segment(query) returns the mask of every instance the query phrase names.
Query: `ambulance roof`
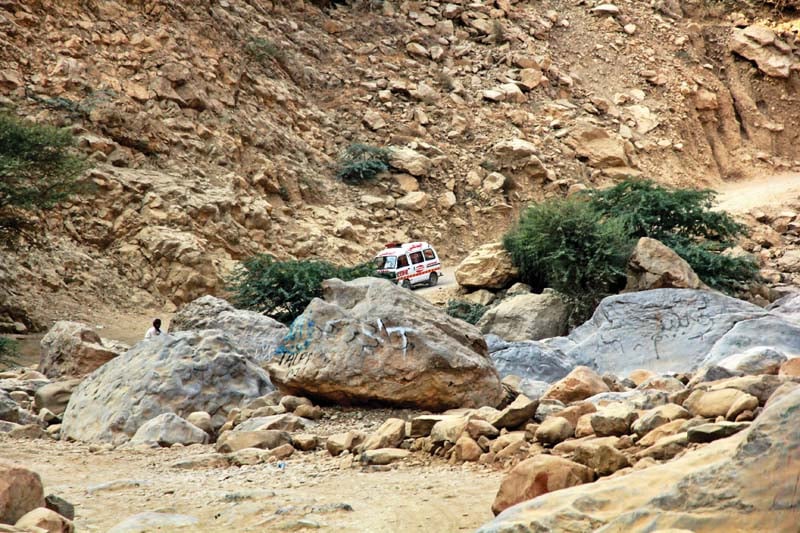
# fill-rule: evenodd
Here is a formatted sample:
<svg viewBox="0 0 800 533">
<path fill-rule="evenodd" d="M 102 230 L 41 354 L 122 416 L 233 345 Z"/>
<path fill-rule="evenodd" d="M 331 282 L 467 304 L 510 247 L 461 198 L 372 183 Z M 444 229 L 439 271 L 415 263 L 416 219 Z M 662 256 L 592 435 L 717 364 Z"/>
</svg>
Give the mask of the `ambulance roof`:
<svg viewBox="0 0 800 533">
<path fill-rule="evenodd" d="M 385 249 L 376 255 L 376 257 L 380 257 L 395 256 L 431 247 L 427 242 L 416 242 L 402 243 L 396 242 L 398 243 L 388 243 Z"/>
</svg>

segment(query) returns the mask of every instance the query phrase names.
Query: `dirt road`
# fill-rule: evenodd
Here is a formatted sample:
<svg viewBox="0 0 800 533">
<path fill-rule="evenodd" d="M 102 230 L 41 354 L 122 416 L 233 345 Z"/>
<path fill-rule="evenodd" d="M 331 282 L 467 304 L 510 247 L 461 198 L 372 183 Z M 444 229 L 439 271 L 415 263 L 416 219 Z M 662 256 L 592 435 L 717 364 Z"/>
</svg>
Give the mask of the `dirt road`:
<svg viewBox="0 0 800 533">
<path fill-rule="evenodd" d="M 20 463 L 40 474 L 47 494 L 55 493 L 76 506 L 76 531 L 108 531 L 133 515 L 150 512 L 184 515 L 194 522 L 186 527 L 169 526 L 125 529 L 120 531 L 228 532 L 233 531 L 311 531 L 397 533 L 411 531 L 444 533 L 474 530 L 492 517 L 490 507 L 503 474 L 474 464 L 453 466 L 427 455 L 415 455 L 392 468 L 351 466 L 350 461 L 332 457 L 325 451 L 297 453 L 283 462 L 224 468 L 179 469 L 171 466 L 174 462 L 214 451 L 212 446 L 143 450 L 120 448 L 108 451 L 84 444 L 59 441 L 13 441 L 0 434 L 0 457 Z M 353 419 L 340 420 L 338 430 L 359 422 Z"/>
<path fill-rule="evenodd" d="M 724 210 L 734 213 L 745 213 L 756 208 L 765 208 L 770 211 L 777 211 L 781 208 L 793 203 L 800 201 L 800 173 L 782 173 L 760 178 L 735 182 L 724 183 L 715 188 L 718 192 L 718 209 Z"/>
</svg>

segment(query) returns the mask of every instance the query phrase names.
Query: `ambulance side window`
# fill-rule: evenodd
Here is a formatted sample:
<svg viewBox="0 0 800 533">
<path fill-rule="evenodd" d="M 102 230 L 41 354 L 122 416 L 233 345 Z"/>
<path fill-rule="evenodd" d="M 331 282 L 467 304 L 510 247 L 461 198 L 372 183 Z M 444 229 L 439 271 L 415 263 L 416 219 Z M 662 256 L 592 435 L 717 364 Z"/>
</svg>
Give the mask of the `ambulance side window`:
<svg viewBox="0 0 800 533">
<path fill-rule="evenodd" d="M 434 251 L 432 249 L 428 248 L 423 251 L 424 255 L 426 261 L 430 260 L 434 260 L 436 258 L 435 255 Z"/>
<path fill-rule="evenodd" d="M 423 262 L 423 256 L 422 252 L 413 252 L 410 257 L 412 264 L 417 264 Z"/>
<path fill-rule="evenodd" d="M 398 268 L 407 267 L 408 265 L 408 261 L 407 256 L 403 255 L 402 256 L 398 256 L 397 261 L 397 266 Z"/>
</svg>

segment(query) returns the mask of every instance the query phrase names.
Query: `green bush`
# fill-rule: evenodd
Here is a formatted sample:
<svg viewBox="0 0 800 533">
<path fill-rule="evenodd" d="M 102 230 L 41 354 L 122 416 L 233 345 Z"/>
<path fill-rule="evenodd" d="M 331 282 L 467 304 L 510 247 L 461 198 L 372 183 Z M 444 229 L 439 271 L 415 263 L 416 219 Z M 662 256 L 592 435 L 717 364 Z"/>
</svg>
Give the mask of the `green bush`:
<svg viewBox="0 0 800 533">
<path fill-rule="evenodd" d="M 71 153 L 70 149 L 74 144 L 74 137 L 67 131 L 48 126 L 31 123 L 0 112 L 0 237 L 11 237 L 24 226 L 24 211 L 43 210 L 49 209 L 79 191 L 78 177 L 88 168 L 87 161 Z"/>
<path fill-rule="evenodd" d="M 373 264 L 369 263 L 352 267 L 342 267 L 324 261 L 310 260 L 301 260 L 279 261 L 267 254 L 260 254 L 245 260 L 233 274 L 229 280 L 229 288 L 233 296 L 232 301 L 235 306 L 259 312 L 283 323 L 288 324 L 303 312 L 312 299 L 321 296 L 322 282 L 327 279 L 338 278 L 347 281 L 361 277 L 373 275 L 375 271 Z"/>
<path fill-rule="evenodd" d="M 569 198 L 553 200 L 529 207 L 521 215 L 518 225 L 504 237 L 504 243 L 520 273 L 520 280 L 540 290 L 546 286 L 551 287 L 565 295 L 582 315 L 584 310 L 592 308 L 602 297 L 623 288 L 625 280 L 625 265 L 632 247 L 631 240 L 620 221 L 606 218 L 592 208 L 591 202 L 581 198 Z"/>
<path fill-rule="evenodd" d="M 487 307 L 483 305 L 463 300 L 449 300 L 448 302 L 446 312 L 451 316 L 465 321 L 473 325 L 477 323 L 487 310 Z"/>
<path fill-rule="evenodd" d="M 18 343 L 12 339 L 4 337 L 0 337 L 0 367 L 10 367 L 18 364 L 17 358 L 18 354 Z"/>
<path fill-rule="evenodd" d="M 336 178 L 341 180 L 349 184 L 360 184 L 366 181 L 374 179 L 378 174 L 389 169 L 389 164 L 390 152 L 386 149 L 359 143 L 354 143 L 349 146 L 340 158 L 337 169 Z"/>
<path fill-rule="evenodd" d="M 609 189 L 589 192 L 579 197 L 553 200 L 529 207 L 521 214 L 519 224 L 504 237 L 504 243 L 520 273 L 520 280 L 538 289 L 549 286 L 564 294 L 576 307 L 575 319 L 584 319 L 602 298 L 624 287 L 626 262 L 639 237 L 652 237 L 670 247 L 690 264 L 701 279 L 711 287 L 731 293 L 757 278 L 757 266 L 751 257 L 737 257 L 721 254 L 747 229 L 725 212 L 712 211 L 715 193 L 709 190 L 670 190 L 646 180 L 628 179 Z"/>
<path fill-rule="evenodd" d="M 612 218 L 622 221 L 628 234 L 634 239 L 648 237 L 656 239 L 668 246 L 689 263 L 701 279 L 711 287 L 730 293 L 756 279 L 758 268 L 751 256 L 737 257 L 721 255 L 722 251 L 732 246 L 737 238 L 747 232 L 746 226 L 737 222 L 725 211 L 712 211 L 716 194 L 713 190 L 667 189 L 646 180 L 628 179 L 609 189 L 589 192 L 589 196 L 594 209 L 608 219 Z"/>
</svg>

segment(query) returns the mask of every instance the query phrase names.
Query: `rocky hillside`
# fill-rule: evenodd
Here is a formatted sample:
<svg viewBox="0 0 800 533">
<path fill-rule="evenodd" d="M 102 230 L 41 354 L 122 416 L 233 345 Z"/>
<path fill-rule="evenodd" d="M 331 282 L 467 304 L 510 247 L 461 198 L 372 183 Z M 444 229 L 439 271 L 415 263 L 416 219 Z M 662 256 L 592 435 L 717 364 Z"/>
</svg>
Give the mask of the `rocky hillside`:
<svg viewBox="0 0 800 533">
<path fill-rule="evenodd" d="M 284 258 L 318 256 L 343 262 L 363 261 L 386 240 L 423 238 L 437 244 L 446 257 L 458 258 L 475 245 L 496 238 L 526 202 L 610 182 L 623 175 L 645 175 L 670 184 L 692 186 L 798 166 L 797 134 L 800 57 L 797 22 L 770 7 L 671 0 L 606 4 L 563 2 L 355 2 L 347 5 L 255 0 L 180 2 L 172 0 L 68 0 L 57 2 L 3 0 L 0 4 L 0 105 L 23 117 L 70 127 L 96 166 L 87 176 L 95 191 L 41 220 L 46 242 L 0 257 L 0 320 L 18 331 L 37 329 L 58 315 L 76 316 L 90 301 L 95 308 L 173 307 L 222 288 L 224 276 L 239 259 L 263 250 Z M 393 149 L 392 170 L 371 184 L 357 188 L 334 180 L 338 154 L 356 141 Z"/>
</svg>

